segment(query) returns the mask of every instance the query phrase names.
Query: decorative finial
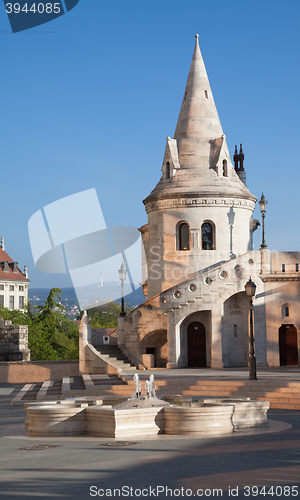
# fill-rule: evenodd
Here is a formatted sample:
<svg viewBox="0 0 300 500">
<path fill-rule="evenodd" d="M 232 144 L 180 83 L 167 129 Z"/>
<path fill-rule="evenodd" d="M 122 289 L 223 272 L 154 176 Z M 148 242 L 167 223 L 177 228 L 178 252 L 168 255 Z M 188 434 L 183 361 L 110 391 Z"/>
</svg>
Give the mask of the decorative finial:
<svg viewBox="0 0 300 500">
<path fill-rule="evenodd" d="M 196 33 L 195 38 L 198 39 L 199 37 L 198 33 L 197 35 Z"/>
</svg>

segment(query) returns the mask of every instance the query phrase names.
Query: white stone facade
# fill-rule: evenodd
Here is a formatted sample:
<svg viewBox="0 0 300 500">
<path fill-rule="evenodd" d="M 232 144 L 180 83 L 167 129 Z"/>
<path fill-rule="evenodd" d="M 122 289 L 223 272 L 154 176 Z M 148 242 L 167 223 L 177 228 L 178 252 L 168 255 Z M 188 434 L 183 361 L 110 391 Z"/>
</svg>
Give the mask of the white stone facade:
<svg viewBox="0 0 300 500">
<path fill-rule="evenodd" d="M 156 366 L 173 368 L 202 366 L 215 368 L 241 366 L 247 366 L 249 355 L 249 316 L 250 304 L 245 292 L 245 285 L 251 276 L 257 287 L 254 302 L 254 329 L 257 366 L 299 364 L 300 294 L 300 281 L 299 274 L 300 252 L 270 253 L 268 248 L 252 251 L 252 234 L 260 223 L 252 218 L 256 198 L 246 187 L 242 147 L 238 155 L 236 148 L 233 167 L 215 105 L 196 36 L 196 45 L 174 139 L 168 137 L 160 181 L 144 202 L 149 222 L 140 229 L 145 253 L 143 276 L 143 289 L 148 300 L 128 315 L 124 322 L 124 344 L 140 360 L 146 354 L 153 354 Z"/>
<path fill-rule="evenodd" d="M 28 277 L 27 269 L 26 265 L 23 273 L 18 266 L 18 262 L 13 261 L 5 250 L 4 243 L 4 237 L 1 238 L 0 253 L 0 306 L 6 308 L 13 310 L 24 310 L 28 301 L 28 285 L 30 281 Z"/>
</svg>

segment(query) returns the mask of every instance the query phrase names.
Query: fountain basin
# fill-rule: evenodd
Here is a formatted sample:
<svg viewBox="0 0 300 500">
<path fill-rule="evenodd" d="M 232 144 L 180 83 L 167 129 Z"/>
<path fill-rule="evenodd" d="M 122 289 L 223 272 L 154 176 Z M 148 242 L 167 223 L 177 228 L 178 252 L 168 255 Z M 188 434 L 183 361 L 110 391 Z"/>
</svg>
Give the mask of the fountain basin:
<svg viewBox="0 0 300 500">
<path fill-rule="evenodd" d="M 232 418 L 234 410 L 234 406 L 231 404 L 192 404 L 188 407 L 174 406 L 164 408 L 165 426 L 164 430 L 165 434 L 176 435 L 188 435 L 192 434 L 203 435 L 213 435 L 230 434 L 235 430 L 232 422 Z"/>
<path fill-rule="evenodd" d="M 165 396 L 164 400 L 186 408 L 201 406 L 207 404 L 229 404 L 234 405 L 234 411 L 232 417 L 232 421 L 235 429 L 240 429 L 252 427 L 265 427 L 269 425 L 267 414 L 270 404 L 268 401 L 260 401 L 249 398 L 245 398 L 239 397 L 235 398 L 217 397 L 208 397 L 188 396 L 178 395 L 176 396 Z"/>
<path fill-rule="evenodd" d="M 121 409 L 107 408 L 99 406 L 90 407 L 85 409 L 87 422 L 86 429 L 86 433 L 90 435 L 105 437 L 122 438 L 155 435 L 164 432 L 164 408 L 160 407 Z"/>
<path fill-rule="evenodd" d="M 37 406 L 27 407 L 27 421 L 26 425 L 27 431 L 30 436 L 72 436 L 85 434 L 86 430 L 86 424 L 85 407 L 70 407 L 63 405 L 55 405 Z"/>
</svg>

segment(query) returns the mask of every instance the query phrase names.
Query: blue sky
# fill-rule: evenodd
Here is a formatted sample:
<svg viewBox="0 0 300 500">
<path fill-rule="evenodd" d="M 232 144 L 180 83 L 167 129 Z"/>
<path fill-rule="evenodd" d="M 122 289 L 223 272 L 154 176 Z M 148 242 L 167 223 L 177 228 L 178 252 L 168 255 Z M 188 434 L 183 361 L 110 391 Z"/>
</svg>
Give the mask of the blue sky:
<svg viewBox="0 0 300 500">
<path fill-rule="evenodd" d="M 300 170 L 298 155 L 300 94 L 299 90 L 300 4 L 299 0 L 242 0 L 140 0 L 80 0 L 79 4 L 67 14 L 49 23 L 27 31 L 12 34 L 4 6 L 0 4 L 0 50 L 1 54 L 0 105 L 0 146 L 1 210 L 0 236 L 4 235 L 7 252 L 23 267 L 27 264 L 32 287 L 71 286 L 71 280 L 65 275 L 48 275 L 35 270 L 29 242 L 27 225 L 30 217 L 42 207 L 59 199 L 86 189 L 96 188 L 107 225 L 126 225 L 138 227 L 148 222 L 142 201 L 160 179 L 166 136 L 173 136 L 180 108 L 193 51 L 195 33 L 199 33 L 199 41 L 224 132 L 232 157 L 235 144 L 243 143 L 248 187 L 259 199 L 263 191 L 269 203 L 266 218 L 266 239 L 270 250 L 287 251 L 300 250 L 299 215 L 299 192 Z M 255 250 L 260 246 L 260 233 L 259 229 L 255 235 Z M 258 207 L 254 216 L 260 218 Z"/>
</svg>

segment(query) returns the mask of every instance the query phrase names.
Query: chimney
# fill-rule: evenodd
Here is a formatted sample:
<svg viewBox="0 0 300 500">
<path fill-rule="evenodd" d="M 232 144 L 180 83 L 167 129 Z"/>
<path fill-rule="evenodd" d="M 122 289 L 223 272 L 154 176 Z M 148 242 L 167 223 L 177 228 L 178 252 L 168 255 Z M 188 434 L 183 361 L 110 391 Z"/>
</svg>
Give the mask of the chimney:
<svg viewBox="0 0 300 500">
<path fill-rule="evenodd" d="M 1 247 L 3 251 L 5 250 L 4 239 L 4 237 L 1 237 Z"/>
</svg>

